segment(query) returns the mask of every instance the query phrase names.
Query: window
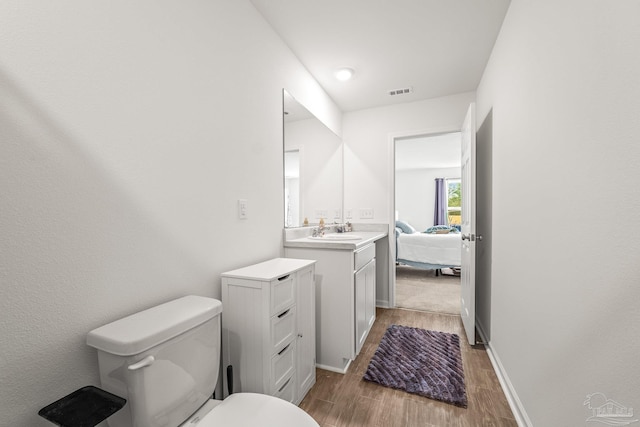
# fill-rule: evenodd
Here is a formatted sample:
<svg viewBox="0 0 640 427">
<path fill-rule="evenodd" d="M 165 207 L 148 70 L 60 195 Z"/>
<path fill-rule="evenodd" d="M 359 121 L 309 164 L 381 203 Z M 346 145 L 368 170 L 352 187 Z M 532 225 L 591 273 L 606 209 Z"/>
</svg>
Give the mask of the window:
<svg viewBox="0 0 640 427">
<path fill-rule="evenodd" d="M 446 179 L 447 185 L 448 196 L 447 203 L 447 213 L 448 221 L 449 225 L 461 225 L 461 180 L 458 178 L 454 179 Z"/>
</svg>

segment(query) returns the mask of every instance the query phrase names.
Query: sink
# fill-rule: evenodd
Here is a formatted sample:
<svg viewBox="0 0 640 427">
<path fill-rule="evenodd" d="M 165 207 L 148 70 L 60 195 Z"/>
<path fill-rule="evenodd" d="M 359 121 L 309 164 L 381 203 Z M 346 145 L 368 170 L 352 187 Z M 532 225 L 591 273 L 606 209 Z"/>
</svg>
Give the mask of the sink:
<svg viewBox="0 0 640 427">
<path fill-rule="evenodd" d="M 361 236 L 348 233 L 337 233 L 335 234 L 329 234 L 322 236 L 313 237 L 311 236 L 307 238 L 315 240 L 323 240 L 340 241 L 357 240 L 361 240 L 362 238 Z"/>
</svg>

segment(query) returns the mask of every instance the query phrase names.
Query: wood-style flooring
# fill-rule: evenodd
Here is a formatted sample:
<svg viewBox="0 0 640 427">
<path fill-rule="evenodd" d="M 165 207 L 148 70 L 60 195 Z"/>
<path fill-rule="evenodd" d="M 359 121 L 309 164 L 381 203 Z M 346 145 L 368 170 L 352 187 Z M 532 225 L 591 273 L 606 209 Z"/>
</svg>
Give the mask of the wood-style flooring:
<svg viewBox="0 0 640 427">
<path fill-rule="evenodd" d="M 517 425 L 485 350 L 483 346 L 471 346 L 467 343 L 460 316 L 398 309 L 379 309 L 375 322 L 361 352 L 344 375 L 317 368 L 317 381 L 299 406 L 306 411 L 323 427 L 432 427 L 437 426 L 484 427 L 513 426 Z M 393 324 L 402 325 L 458 334 L 460 338 L 468 405 L 467 409 L 363 381 L 362 378 L 374 353 L 388 326 Z"/>
</svg>

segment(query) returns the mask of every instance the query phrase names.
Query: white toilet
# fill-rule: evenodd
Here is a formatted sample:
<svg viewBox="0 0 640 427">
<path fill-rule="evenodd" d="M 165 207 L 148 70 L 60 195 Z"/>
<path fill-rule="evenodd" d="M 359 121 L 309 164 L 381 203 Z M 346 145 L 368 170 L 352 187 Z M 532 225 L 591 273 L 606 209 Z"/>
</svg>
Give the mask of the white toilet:
<svg viewBox="0 0 640 427">
<path fill-rule="evenodd" d="M 252 393 L 234 393 L 223 401 L 211 399 L 218 379 L 220 356 L 220 317 L 222 310 L 222 303 L 215 299 L 197 296 L 186 296 L 129 316 L 91 331 L 87 337 L 87 344 L 97 349 L 102 389 L 127 399 L 126 405 L 107 420 L 110 427 L 317 427 L 317 423 L 307 414 L 295 405 L 275 397 Z"/>
</svg>

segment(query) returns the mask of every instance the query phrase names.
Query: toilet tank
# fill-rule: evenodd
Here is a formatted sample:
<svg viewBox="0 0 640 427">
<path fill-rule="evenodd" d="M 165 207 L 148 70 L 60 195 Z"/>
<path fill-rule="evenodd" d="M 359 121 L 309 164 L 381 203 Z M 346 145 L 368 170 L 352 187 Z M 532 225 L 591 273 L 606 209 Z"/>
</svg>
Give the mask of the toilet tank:
<svg viewBox="0 0 640 427">
<path fill-rule="evenodd" d="M 222 310 L 221 302 L 211 298 L 196 296 L 186 296 L 134 314 L 91 331 L 87 337 L 87 344 L 97 349 L 101 383 L 102 388 L 127 400 L 125 407 L 107 420 L 111 427 L 176 427 L 184 421 L 212 396 L 218 377 L 220 354 L 220 314 Z"/>
</svg>

